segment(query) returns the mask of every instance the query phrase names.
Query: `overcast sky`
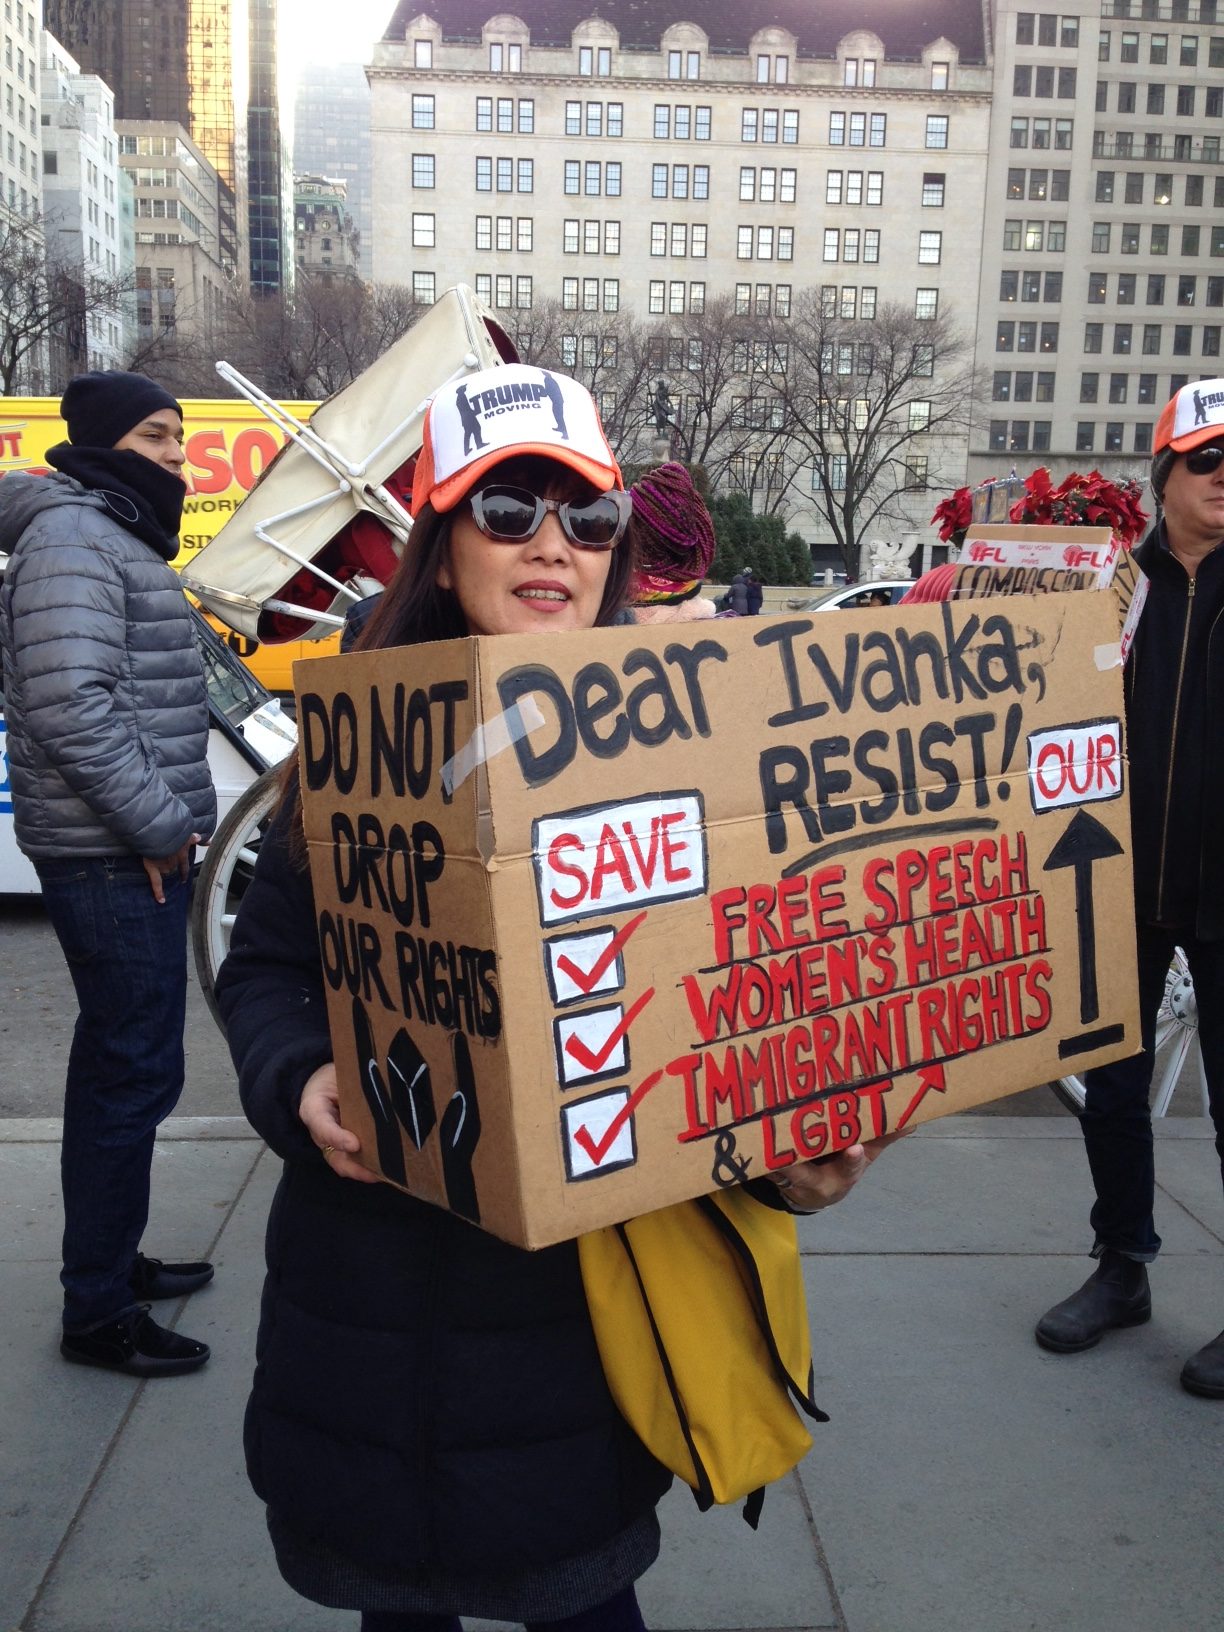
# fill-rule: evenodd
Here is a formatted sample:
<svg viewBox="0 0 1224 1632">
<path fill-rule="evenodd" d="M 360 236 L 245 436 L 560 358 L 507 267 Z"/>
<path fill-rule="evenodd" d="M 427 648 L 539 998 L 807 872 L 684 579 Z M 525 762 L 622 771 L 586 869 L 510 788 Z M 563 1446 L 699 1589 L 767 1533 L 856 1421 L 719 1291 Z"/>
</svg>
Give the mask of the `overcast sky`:
<svg viewBox="0 0 1224 1632">
<path fill-rule="evenodd" d="M 278 10 L 279 48 L 284 66 L 296 79 L 296 70 L 306 63 L 364 62 L 369 60 L 373 42 L 381 37 L 395 9 L 396 0 L 317 0 L 281 0 Z"/>
</svg>

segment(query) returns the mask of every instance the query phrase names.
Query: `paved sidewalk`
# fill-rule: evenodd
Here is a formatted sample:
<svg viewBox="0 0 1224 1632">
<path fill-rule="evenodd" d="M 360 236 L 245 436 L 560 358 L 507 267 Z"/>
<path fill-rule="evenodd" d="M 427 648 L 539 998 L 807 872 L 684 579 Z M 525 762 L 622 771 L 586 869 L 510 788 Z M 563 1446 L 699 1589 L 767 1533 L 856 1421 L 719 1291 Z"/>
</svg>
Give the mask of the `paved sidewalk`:
<svg viewBox="0 0 1224 1632">
<path fill-rule="evenodd" d="M 1159 1223 L 1167 1245 L 1154 1274 L 1156 1318 L 1080 1357 L 1046 1356 L 1031 1341 L 1033 1319 L 1089 1272 L 1082 1250 L 1087 1175 L 1076 1126 L 1069 1117 L 958 1117 L 925 1128 L 882 1159 L 850 1200 L 803 1225 L 820 1401 L 832 1417 L 802 1469 L 771 1492 L 755 1537 L 732 1510 L 699 1516 L 685 1490 L 664 1504 L 665 1553 L 640 1590 L 653 1632 L 1216 1632 L 1222 1627 L 1219 1516 L 1224 1507 L 1224 1404 L 1189 1398 L 1176 1384 L 1182 1359 L 1224 1323 L 1224 1211 L 1208 1123 L 1187 1117 L 1158 1126 Z M 306 1604 L 281 1584 L 241 1462 L 240 1423 L 251 1363 L 262 1258 L 260 1237 L 278 1166 L 240 1120 L 182 1118 L 167 1124 L 157 1148 L 150 1243 L 159 1254 L 216 1259 L 215 1285 L 163 1316 L 214 1345 L 213 1361 L 198 1375 L 146 1384 L 61 1363 L 55 1351 L 59 1217 L 56 1122 L 0 1121 L 0 1297 L 5 1314 L 0 1375 L 0 1632 L 355 1632 L 356 1618 Z"/>
</svg>

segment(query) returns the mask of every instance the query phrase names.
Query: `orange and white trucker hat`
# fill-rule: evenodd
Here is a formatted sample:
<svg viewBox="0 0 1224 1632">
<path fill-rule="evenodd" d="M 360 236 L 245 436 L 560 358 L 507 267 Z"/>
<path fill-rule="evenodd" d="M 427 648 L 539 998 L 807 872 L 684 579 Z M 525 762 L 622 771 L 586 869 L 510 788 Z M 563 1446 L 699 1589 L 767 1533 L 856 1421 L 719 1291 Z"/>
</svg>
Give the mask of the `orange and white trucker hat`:
<svg viewBox="0 0 1224 1632">
<path fill-rule="evenodd" d="M 1153 450 L 1156 454 L 1168 446 L 1178 454 L 1187 452 L 1203 443 L 1224 437 L 1224 377 L 1188 384 L 1180 389 L 1162 411 L 1156 426 Z"/>
<path fill-rule="evenodd" d="M 518 454 L 537 454 L 571 467 L 602 492 L 623 486 L 620 470 L 603 431 L 596 405 L 590 393 L 576 380 L 532 365 L 499 365 L 449 382 L 435 393 L 425 414 L 423 446 L 414 473 L 411 507 L 414 516 L 427 501 L 438 511 L 450 511 L 491 468 Z"/>
</svg>

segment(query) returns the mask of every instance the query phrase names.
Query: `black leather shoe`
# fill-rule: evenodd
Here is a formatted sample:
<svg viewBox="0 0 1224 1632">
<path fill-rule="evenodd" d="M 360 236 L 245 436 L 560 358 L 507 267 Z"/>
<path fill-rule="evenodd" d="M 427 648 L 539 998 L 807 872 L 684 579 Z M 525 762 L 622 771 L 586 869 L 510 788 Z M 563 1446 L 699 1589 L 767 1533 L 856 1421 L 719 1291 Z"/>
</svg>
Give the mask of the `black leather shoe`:
<svg viewBox="0 0 1224 1632">
<path fill-rule="evenodd" d="M 1224 1331 L 1212 1340 L 1188 1359 L 1183 1368 L 1180 1379 L 1184 1389 L 1195 1395 L 1208 1398 L 1224 1398 Z"/>
<path fill-rule="evenodd" d="M 1080 1352 L 1097 1344 L 1107 1330 L 1146 1323 L 1151 1317 L 1151 1301 L 1146 1265 L 1105 1248 L 1094 1272 L 1078 1291 L 1046 1312 L 1035 1327 L 1036 1342 L 1045 1349 L 1060 1353 Z"/>
<path fill-rule="evenodd" d="M 141 1377 L 176 1375 L 196 1370 L 208 1360 L 210 1353 L 208 1346 L 162 1327 L 152 1320 L 146 1304 L 105 1324 L 80 1333 L 63 1332 L 60 1352 L 66 1360 Z"/>
<path fill-rule="evenodd" d="M 206 1262 L 167 1263 L 138 1253 L 128 1282 L 134 1297 L 144 1301 L 154 1301 L 178 1298 L 198 1290 L 213 1279 L 214 1267 Z"/>
</svg>

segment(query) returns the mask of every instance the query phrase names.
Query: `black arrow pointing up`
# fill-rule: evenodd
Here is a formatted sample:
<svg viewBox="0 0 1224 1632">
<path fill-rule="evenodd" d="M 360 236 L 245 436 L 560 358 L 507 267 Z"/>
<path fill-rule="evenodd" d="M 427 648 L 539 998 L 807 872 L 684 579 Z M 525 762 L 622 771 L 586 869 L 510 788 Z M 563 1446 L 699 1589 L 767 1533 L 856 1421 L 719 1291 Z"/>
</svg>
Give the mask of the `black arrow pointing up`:
<svg viewBox="0 0 1224 1632">
<path fill-rule="evenodd" d="M 1076 812 L 1043 865 L 1046 871 L 1070 867 L 1075 869 L 1075 891 L 1080 969 L 1080 1000 L 1081 1022 L 1087 1024 L 1097 1019 L 1100 1013 L 1096 973 L 1095 918 L 1091 875 L 1094 862 L 1123 854 L 1123 847 L 1113 833 L 1081 807 Z"/>
</svg>

